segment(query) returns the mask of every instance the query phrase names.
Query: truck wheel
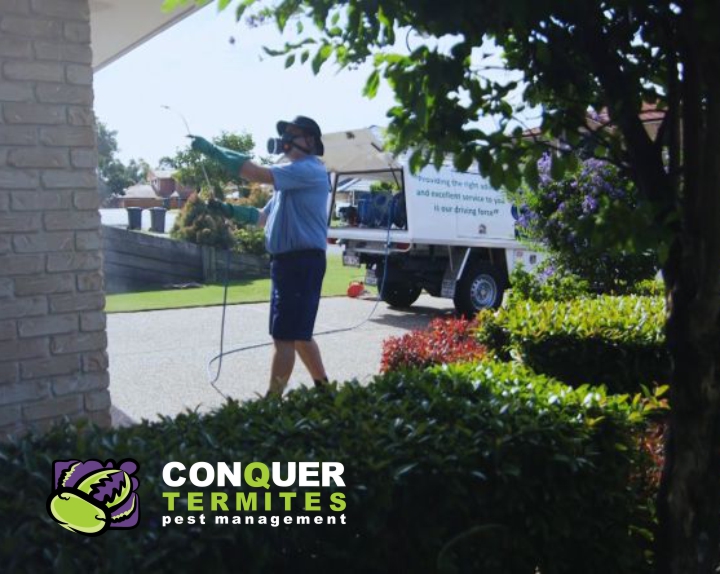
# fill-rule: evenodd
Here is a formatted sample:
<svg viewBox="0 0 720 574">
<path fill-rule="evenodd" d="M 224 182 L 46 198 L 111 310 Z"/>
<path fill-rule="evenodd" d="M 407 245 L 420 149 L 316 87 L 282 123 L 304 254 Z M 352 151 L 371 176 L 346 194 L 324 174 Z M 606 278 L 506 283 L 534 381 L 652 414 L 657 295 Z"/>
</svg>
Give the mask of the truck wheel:
<svg viewBox="0 0 720 574">
<path fill-rule="evenodd" d="M 468 265 L 456 287 L 454 301 L 457 312 L 469 318 L 473 317 L 482 309 L 499 307 L 502 301 L 505 285 L 500 273 L 492 264 L 482 261 L 477 261 Z"/>
<path fill-rule="evenodd" d="M 398 282 L 388 283 L 382 289 L 378 288 L 382 300 L 392 307 L 403 308 L 410 307 L 418 298 L 421 292 L 421 288 L 410 283 Z"/>
</svg>

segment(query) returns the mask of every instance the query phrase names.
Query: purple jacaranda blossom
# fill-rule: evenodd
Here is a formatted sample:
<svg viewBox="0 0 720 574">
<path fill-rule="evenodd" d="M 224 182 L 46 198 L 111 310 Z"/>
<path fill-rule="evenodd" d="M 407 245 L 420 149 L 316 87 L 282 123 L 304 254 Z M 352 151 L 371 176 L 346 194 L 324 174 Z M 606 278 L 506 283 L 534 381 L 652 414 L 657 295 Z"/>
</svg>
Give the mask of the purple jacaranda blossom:
<svg viewBox="0 0 720 574">
<path fill-rule="evenodd" d="M 584 213 L 588 214 L 593 213 L 597 210 L 598 202 L 596 198 L 591 195 L 587 195 L 584 199 L 582 203 L 582 208 Z"/>
<path fill-rule="evenodd" d="M 540 158 L 537 163 L 539 178 L 541 186 L 545 186 L 549 185 L 552 181 L 551 172 L 551 165 L 552 161 L 550 153 L 545 153 Z"/>
<path fill-rule="evenodd" d="M 556 272 L 556 268 L 553 264 L 549 264 L 542 269 L 539 273 L 538 276 L 541 281 L 546 281 L 552 277 Z"/>
</svg>

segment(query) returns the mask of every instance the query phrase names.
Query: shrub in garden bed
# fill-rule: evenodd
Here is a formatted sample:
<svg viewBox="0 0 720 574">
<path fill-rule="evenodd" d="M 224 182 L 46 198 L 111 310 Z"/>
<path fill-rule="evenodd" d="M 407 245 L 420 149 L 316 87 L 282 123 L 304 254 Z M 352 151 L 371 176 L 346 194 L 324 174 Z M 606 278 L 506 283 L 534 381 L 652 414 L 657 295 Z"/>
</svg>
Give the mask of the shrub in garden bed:
<svg viewBox="0 0 720 574">
<path fill-rule="evenodd" d="M 603 294 L 592 290 L 589 282 L 554 265 L 550 260 L 545 260 L 538 269 L 531 272 L 520 266 L 513 270 L 510 279 L 511 289 L 508 294 L 510 302 L 516 302 L 520 300 L 538 301 L 569 301 L 577 299 L 598 297 Z M 628 295 L 651 296 L 659 297 L 664 295 L 664 286 L 662 282 L 654 278 L 642 280 L 631 284 L 621 285 L 622 289 L 605 295 Z"/>
<path fill-rule="evenodd" d="M 237 228 L 233 233 L 234 242 L 233 250 L 239 253 L 242 253 L 261 256 L 266 254 L 264 229 L 251 226 Z"/>
<path fill-rule="evenodd" d="M 526 271 L 521 265 L 514 269 L 510 278 L 511 289 L 509 293 L 509 301 L 514 302 L 518 300 L 543 301 L 549 300 L 564 301 L 587 297 L 596 295 L 591 292 L 589 282 L 569 273 L 558 270 L 549 262 L 543 262 L 537 271 Z"/>
<path fill-rule="evenodd" d="M 647 416 L 644 404 L 586 388 L 575 390 L 513 364 L 483 363 L 386 374 L 366 387 L 356 384 L 292 392 L 284 399 L 227 404 L 210 415 L 190 414 L 109 432 L 63 427 L 42 438 L 29 438 L 0 449 L 0 515 L 0 557 L 4 572 L 310 572 L 393 573 L 397 572 L 574 573 L 648 572 L 645 535 L 653 520 L 640 483 L 647 461 L 632 435 Z M 299 502 L 290 514 L 329 515 L 329 490 L 344 492 L 346 525 L 324 526 L 290 525 L 214 525 L 214 513 L 205 508 L 206 524 L 161 526 L 162 515 L 187 516 L 186 492 L 228 491 L 232 502 L 236 491 L 229 487 L 166 487 L 161 478 L 162 468 L 169 461 L 200 462 L 338 461 L 344 464 L 344 488 L 310 488 L 322 492 L 322 512 L 303 511 Z M 130 455 L 139 461 L 141 524 L 127 532 L 110 531 L 90 540 L 61 528 L 46 515 L 45 503 L 50 493 L 50 471 L 52 459 L 121 459 Z M 257 513 L 229 511 L 229 515 L 285 514 L 277 498 L 271 509 L 265 508 L 261 494 Z M 169 513 L 162 492 L 179 491 L 178 513 Z"/>
<path fill-rule="evenodd" d="M 477 360 L 485 355 L 485 349 L 477 340 L 476 335 L 477 323 L 463 318 L 438 318 L 431 321 L 426 330 L 416 330 L 401 337 L 392 337 L 384 341 L 381 363 L 381 372 L 388 372 L 406 368 L 424 368 L 434 365 Z"/>
<path fill-rule="evenodd" d="M 653 277 L 657 271 L 656 240 L 649 239 L 644 245 L 639 244 L 636 230 L 651 226 L 653 215 L 646 202 L 642 201 L 635 186 L 618 167 L 592 157 L 578 163 L 577 168 L 558 178 L 553 175 L 552 154 L 546 154 L 537 163 L 539 179 L 537 186 L 526 186 L 511 194 L 514 202 L 519 208 L 518 231 L 526 238 L 545 245 L 551 253 L 551 259 L 562 268 L 587 281 L 593 291 L 605 293 L 625 292 L 639 281 Z"/>
<path fill-rule="evenodd" d="M 231 247 L 233 243 L 233 237 L 223 217 L 209 210 L 206 203 L 200 199 L 197 193 L 193 193 L 189 198 L 175 221 L 174 225 L 170 232 L 172 238 L 200 245 L 212 246 L 224 249 Z"/>
<path fill-rule="evenodd" d="M 528 301 L 516 300 L 496 312 L 483 312 L 480 317 L 479 340 L 504 360 L 514 356 L 537 372 L 546 374 L 574 386 L 587 383 L 596 385 L 605 384 L 612 393 L 638 392 L 642 386 L 669 382 L 670 362 L 664 343 L 664 304 L 661 298 L 632 296 L 599 296 L 601 297 L 563 301 Z"/>
</svg>

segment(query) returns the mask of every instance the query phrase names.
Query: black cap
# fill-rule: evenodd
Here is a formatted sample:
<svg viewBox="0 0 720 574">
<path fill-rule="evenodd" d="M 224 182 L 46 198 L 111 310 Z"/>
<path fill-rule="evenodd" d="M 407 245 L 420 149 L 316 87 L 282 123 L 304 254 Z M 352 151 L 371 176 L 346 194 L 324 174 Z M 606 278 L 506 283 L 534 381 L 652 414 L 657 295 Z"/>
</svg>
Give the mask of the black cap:
<svg viewBox="0 0 720 574">
<path fill-rule="evenodd" d="M 322 156 L 324 153 L 324 146 L 321 140 L 322 134 L 319 126 L 315 121 L 308 117 L 302 116 L 297 116 L 293 121 L 279 121 L 277 124 L 278 135 L 282 136 L 289 125 L 292 125 L 302 130 L 306 133 L 315 137 L 316 141 L 316 147 L 317 151 L 316 155 Z"/>
</svg>

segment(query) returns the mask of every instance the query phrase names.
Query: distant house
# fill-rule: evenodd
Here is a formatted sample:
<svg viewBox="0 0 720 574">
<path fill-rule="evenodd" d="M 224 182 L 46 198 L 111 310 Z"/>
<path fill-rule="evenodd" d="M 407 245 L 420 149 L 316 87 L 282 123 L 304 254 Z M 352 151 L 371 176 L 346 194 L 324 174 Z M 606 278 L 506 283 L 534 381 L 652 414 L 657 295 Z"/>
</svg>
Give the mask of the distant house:
<svg viewBox="0 0 720 574">
<path fill-rule="evenodd" d="M 142 182 L 129 187 L 125 191 L 125 195 L 120 198 L 120 207 L 140 207 L 144 208 L 161 207 L 172 209 L 180 208 L 193 192 L 192 188 L 179 184 L 174 178 L 174 171 L 157 169 L 148 172 L 148 182 Z"/>
<path fill-rule="evenodd" d="M 163 200 L 156 192 L 154 187 L 148 183 L 139 183 L 125 189 L 125 195 L 120 199 L 121 207 L 139 207 L 146 208 L 163 206 Z"/>
<path fill-rule="evenodd" d="M 665 110 L 659 109 L 653 104 L 643 103 L 641 111 L 639 113 L 639 117 L 646 131 L 654 141 L 665 117 Z M 599 112 L 588 112 L 586 116 L 586 127 L 583 131 L 590 134 L 606 130 L 612 133 L 616 128 L 607 109 L 603 109 Z M 542 138 L 542 130 L 539 128 L 532 128 L 523 132 L 523 138 L 534 139 L 538 140 Z"/>
</svg>

